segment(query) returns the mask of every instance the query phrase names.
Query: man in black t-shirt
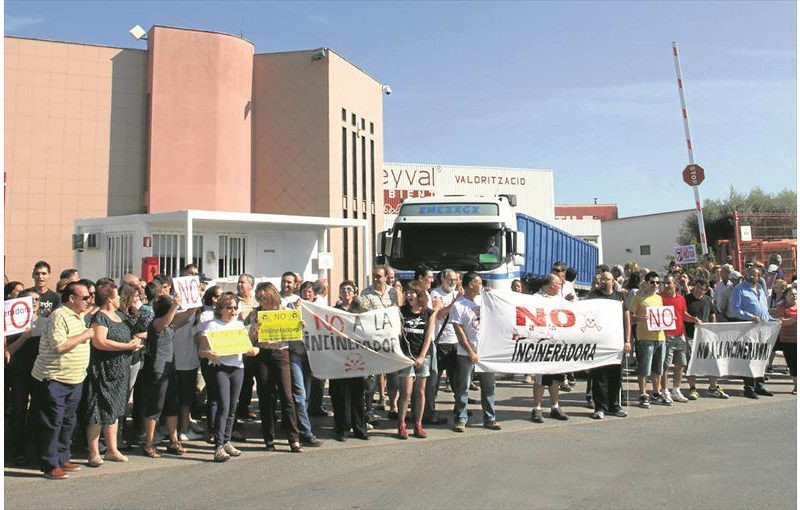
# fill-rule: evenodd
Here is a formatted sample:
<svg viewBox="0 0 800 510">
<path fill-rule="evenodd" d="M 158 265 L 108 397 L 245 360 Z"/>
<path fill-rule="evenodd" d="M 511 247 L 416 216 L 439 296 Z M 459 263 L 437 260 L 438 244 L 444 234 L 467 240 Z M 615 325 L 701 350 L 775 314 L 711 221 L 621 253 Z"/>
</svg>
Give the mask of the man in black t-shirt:
<svg viewBox="0 0 800 510">
<path fill-rule="evenodd" d="M 615 364 L 595 368 L 590 370 L 590 381 L 594 402 L 594 408 L 593 419 L 603 419 L 606 413 L 613 416 L 622 417 L 628 416 L 620 404 L 620 398 L 622 383 L 622 368 L 620 364 Z M 611 272 L 606 271 L 600 274 L 599 287 L 588 295 L 586 299 L 608 299 L 622 302 L 623 309 L 624 353 L 631 353 L 630 329 L 630 314 L 626 307 L 623 294 L 614 290 L 616 281 Z"/>
<path fill-rule="evenodd" d="M 685 324 L 687 343 L 687 367 L 690 360 L 694 342 L 695 325 L 699 325 L 705 322 L 716 322 L 715 309 L 712 298 L 708 294 L 709 284 L 707 280 L 700 278 L 695 281 L 691 293 L 686 296 L 687 314 L 693 317 L 694 321 L 685 320 Z M 727 399 L 728 395 L 724 391 L 717 383 L 717 376 L 709 376 L 709 388 L 705 395 L 709 397 Z M 696 376 L 691 375 L 687 377 L 690 387 L 688 397 L 693 400 L 700 396 L 696 388 Z"/>
<path fill-rule="evenodd" d="M 40 260 L 34 266 L 32 274 L 34 284 L 31 288 L 25 290 L 32 290 L 39 294 L 40 299 L 39 316 L 44 317 L 49 316 L 51 312 L 60 306 L 61 302 L 60 295 L 47 287 L 48 282 L 51 274 L 51 267 L 46 261 Z"/>
</svg>

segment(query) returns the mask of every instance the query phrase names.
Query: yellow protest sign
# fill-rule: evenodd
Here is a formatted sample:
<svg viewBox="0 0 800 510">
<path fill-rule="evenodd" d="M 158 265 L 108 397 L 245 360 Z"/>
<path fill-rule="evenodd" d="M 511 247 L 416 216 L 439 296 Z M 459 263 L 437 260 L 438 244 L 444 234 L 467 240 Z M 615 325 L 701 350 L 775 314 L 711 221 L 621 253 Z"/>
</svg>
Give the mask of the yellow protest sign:
<svg viewBox="0 0 800 510">
<path fill-rule="evenodd" d="M 248 331 L 244 328 L 228 329 L 206 331 L 205 334 L 208 339 L 210 348 L 219 356 L 241 354 L 250 351 L 253 347 L 249 338 Z"/>
<path fill-rule="evenodd" d="M 301 316 L 300 310 L 276 310 L 272 311 L 258 311 L 259 331 L 258 339 L 260 343 L 288 341 L 302 341 L 302 331 Z"/>
</svg>

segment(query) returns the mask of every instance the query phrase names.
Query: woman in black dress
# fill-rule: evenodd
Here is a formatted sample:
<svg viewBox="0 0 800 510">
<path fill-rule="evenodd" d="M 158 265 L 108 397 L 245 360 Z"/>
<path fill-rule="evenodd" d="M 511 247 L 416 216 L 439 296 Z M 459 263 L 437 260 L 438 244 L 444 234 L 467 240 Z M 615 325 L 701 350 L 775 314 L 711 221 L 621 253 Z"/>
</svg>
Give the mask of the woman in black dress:
<svg viewBox="0 0 800 510">
<path fill-rule="evenodd" d="M 95 301 L 99 309 L 93 316 L 91 325 L 94 331 L 92 341 L 91 357 L 84 392 L 84 400 L 87 440 L 89 452 L 88 466 L 97 467 L 103 464 L 98 448 L 98 442 L 101 430 L 103 430 L 107 448 L 105 460 L 124 462 L 128 460 L 117 448 L 117 420 L 125 415 L 132 352 L 142 348 L 142 341 L 134 337 L 124 315 L 119 312 L 120 300 L 116 285 L 112 282 L 99 285 L 96 290 Z"/>
</svg>

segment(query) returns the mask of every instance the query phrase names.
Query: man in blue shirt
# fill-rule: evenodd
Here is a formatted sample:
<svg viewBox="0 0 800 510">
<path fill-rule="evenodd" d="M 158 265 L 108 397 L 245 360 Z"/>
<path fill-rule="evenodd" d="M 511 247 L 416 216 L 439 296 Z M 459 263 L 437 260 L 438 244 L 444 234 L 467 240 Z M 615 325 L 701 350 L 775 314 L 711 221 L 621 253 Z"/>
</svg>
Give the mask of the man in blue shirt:
<svg viewBox="0 0 800 510">
<path fill-rule="evenodd" d="M 733 289 L 730 304 L 730 313 L 742 321 L 750 321 L 758 323 L 772 320 L 776 320 L 769 315 L 766 291 L 761 284 L 761 270 L 756 267 L 749 267 L 746 273 L 745 280 Z M 763 376 L 757 379 L 744 377 L 744 396 L 757 400 L 759 395 L 768 396 L 775 395 L 766 389 Z"/>
</svg>

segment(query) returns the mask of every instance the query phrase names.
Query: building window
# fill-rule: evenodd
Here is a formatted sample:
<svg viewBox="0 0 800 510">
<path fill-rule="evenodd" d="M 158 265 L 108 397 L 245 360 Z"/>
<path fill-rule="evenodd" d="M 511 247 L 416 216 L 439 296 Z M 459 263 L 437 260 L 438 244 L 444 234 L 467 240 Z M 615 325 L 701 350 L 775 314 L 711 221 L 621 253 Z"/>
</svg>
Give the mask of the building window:
<svg viewBox="0 0 800 510">
<path fill-rule="evenodd" d="M 365 130 L 366 126 L 365 120 L 366 119 L 362 118 L 360 120 L 360 128 L 361 130 Z"/>
<path fill-rule="evenodd" d="M 640 255 L 643 256 L 647 256 L 651 255 L 651 246 L 649 245 L 640 245 Z"/>
<path fill-rule="evenodd" d="M 361 287 L 360 286 L 359 278 L 360 274 L 359 265 L 360 256 L 359 249 L 359 229 L 354 229 L 353 236 L 354 245 L 353 249 L 354 269 L 353 278 L 357 286 Z"/>
<path fill-rule="evenodd" d="M 343 280 L 349 280 L 349 255 L 350 251 L 349 246 L 349 233 L 348 228 L 343 228 L 343 265 L 344 271 Z M 344 218 L 347 218 L 348 211 L 345 209 L 343 213 Z"/>
<path fill-rule="evenodd" d="M 372 140 L 370 140 L 370 161 L 371 183 L 371 201 L 374 203 L 376 199 L 376 189 L 375 160 L 375 142 Z"/>
<path fill-rule="evenodd" d="M 108 234 L 107 241 L 106 276 L 113 279 L 121 279 L 124 274 L 133 272 L 133 234 L 129 233 L 121 233 L 117 234 Z"/>
<path fill-rule="evenodd" d="M 158 266 L 159 274 L 171 276 L 178 276 L 180 272 L 181 254 L 181 247 L 185 237 L 179 234 L 161 233 L 159 234 L 153 234 L 153 256 L 158 257 Z"/>
<path fill-rule="evenodd" d="M 370 134 L 374 134 L 374 123 L 370 122 Z"/>
<path fill-rule="evenodd" d="M 343 196 L 347 196 L 347 175 L 348 171 L 347 164 L 347 128 L 343 126 L 342 131 L 342 192 Z"/>
<path fill-rule="evenodd" d="M 347 118 L 347 113 L 345 108 L 342 108 L 341 111 L 342 116 L 341 117 L 342 122 L 346 122 Z"/>
<path fill-rule="evenodd" d="M 354 131 L 352 134 L 352 181 L 353 197 L 355 200 L 358 196 L 357 191 L 357 182 L 358 178 L 357 167 L 357 135 Z"/>
<path fill-rule="evenodd" d="M 362 193 L 361 197 L 366 200 L 367 190 L 367 176 L 366 153 L 366 139 L 363 135 L 361 138 L 361 159 L 362 181 Z"/>
<path fill-rule="evenodd" d="M 246 271 L 246 241 L 245 236 L 219 235 L 219 242 L 218 269 L 218 276 L 221 278 L 232 276 L 238 276 Z"/>
<path fill-rule="evenodd" d="M 358 125 L 357 124 L 357 118 L 355 114 L 351 114 L 351 124 L 354 126 Z"/>
</svg>

